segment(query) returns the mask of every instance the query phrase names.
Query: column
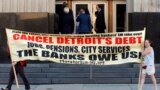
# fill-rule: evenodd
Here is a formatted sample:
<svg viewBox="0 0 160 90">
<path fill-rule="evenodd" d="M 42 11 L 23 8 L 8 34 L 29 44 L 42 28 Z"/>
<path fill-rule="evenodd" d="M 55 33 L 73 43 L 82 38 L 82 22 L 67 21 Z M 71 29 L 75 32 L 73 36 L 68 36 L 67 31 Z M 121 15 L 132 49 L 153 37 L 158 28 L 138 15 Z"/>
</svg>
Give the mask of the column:
<svg viewBox="0 0 160 90">
<path fill-rule="evenodd" d="M 113 0 L 107 0 L 108 2 L 108 31 L 109 33 L 113 32 Z"/>
</svg>

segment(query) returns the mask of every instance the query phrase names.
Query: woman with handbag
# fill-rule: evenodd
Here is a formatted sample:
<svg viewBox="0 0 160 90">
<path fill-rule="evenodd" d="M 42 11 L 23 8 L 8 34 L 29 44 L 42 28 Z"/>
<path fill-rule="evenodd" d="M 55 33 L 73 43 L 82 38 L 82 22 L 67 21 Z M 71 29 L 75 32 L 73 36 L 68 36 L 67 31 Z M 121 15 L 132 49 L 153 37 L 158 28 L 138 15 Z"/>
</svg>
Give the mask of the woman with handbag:
<svg viewBox="0 0 160 90">
<path fill-rule="evenodd" d="M 144 63 L 142 65 L 142 72 L 141 81 L 140 85 L 139 90 L 142 90 L 145 80 L 146 76 L 147 73 L 149 75 L 152 81 L 154 86 L 154 90 L 157 90 L 157 83 L 154 73 L 155 75 L 155 71 L 154 58 L 154 51 L 152 47 L 151 46 L 151 41 L 149 40 L 145 40 L 145 48 L 142 52 L 142 56 L 144 59 Z"/>
</svg>

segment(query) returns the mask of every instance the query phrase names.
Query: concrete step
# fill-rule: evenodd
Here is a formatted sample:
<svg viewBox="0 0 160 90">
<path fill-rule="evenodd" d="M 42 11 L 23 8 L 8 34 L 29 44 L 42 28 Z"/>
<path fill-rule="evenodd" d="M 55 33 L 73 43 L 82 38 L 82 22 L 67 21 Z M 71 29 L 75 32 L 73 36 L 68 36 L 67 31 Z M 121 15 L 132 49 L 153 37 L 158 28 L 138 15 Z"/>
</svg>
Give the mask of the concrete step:
<svg viewBox="0 0 160 90">
<path fill-rule="evenodd" d="M 130 78 L 134 78 L 139 77 L 139 73 L 25 73 L 28 78 L 65 78 L 63 77 L 68 78 L 72 78 L 70 77 L 76 78 L 80 78 L 84 77 L 85 78 L 90 77 L 91 74 L 92 76 L 93 77 L 97 77 L 95 78 L 99 77 L 97 78 L 101 77 L 100 78 L 104 77 L 105 79 L 105 77 L 110 78 L 108 77 L 113 78 L 128 78 L 126 77 Z M 0 73 L 0 78 L 7 78 L 9 77 L 9 73 Z M 160 73 L 156 73 L 155 76 L 156 78 L 160 78 Z M 148 75 L 147 77 L 149 77 Z"/>
<path fill-rule="evenodd" d="M 51 65 L 49 64 L 29 64 L 28 62 L 27 67 L 38 67 L 36 68 L 40 67 L 39 68 L 49 67 Z M 0 68 L 9 67 L 11 67 L 11 64 L 0 64 Z"/>
<path fill-rule="evenodd" d="M 155 77 L 157 78 L 160 78 L 160 73 L 155 73 Z M 135 73 L 136 76 L 134 77 L 139 77 L 139 73 Z M 149 77 L 147 74 L 146 77 Z"/>
<path fill-rule="evenodd" d="M 138 78 L 103 78 L 105 77 L 101 78 L 97 78 L 91 77 L 93 78 L 28 78 L 29 82 L 32 84 L 137 84 L 138 82 Z M 8 78 L 0 78 L 0 83 L 3 84 L 7 84 L 8 82 Z M 146 78 L 146 79 L 145 83 L 150 84 L 152 83 L 152 80 L 150 78 Z M 22 82 L 21 78 L 18 78 L 19 83 L 22 84 L 23 84 L 23 80 Z M 160 78 L 156 78 L 158 84 L 159 82 L 160 84 Z"/>
<path fill-rule="evenodd" d="M 43 67 L 45 68 L 31 67 L 27 67 L 26 69 L 25 67 L 25 72 L 33 72 L 37 73 L 35 72 L 39 73 L 37 72 L 53 73 L 51 72 L 58 73 L 56 72 L 61 73 L 66 72 L 64 73 L 70 72 L 79 73 L 77 72 L 86 73 L 91 71 L 91 70 L 95 73 L 109 73 L 116 72 L 114 73 L 119 72 L 127 73 L 125 72 L 130 73 L 139 73 L 139 68 L 117 68 L 117 67 L 115 68 L 111 67 L 113 68 L 108 67 L 110 68 L 95 67 L 82 67 L 84 68 L 80 67 L 76 67 L 72 68 L 74 67 L 70 68 L 72 67 L 68 68 L 47 68 Z M 156 73 L 160 73 L 160 69 L 156 69 Z M 2 72 L 5 71 L 3 72 L 7 72 L 7 71 L 3 69 Z M 8 70 L 7 67 L 6 69 Z M 0 71 L 1 73 L 1 69 Z"/>
<path fill-rule="evenodd" d="M 30 72 L 34 73 L 38 73 L 42 72 L 42 68 L 36 67 L 31 67 L 29 68 L 28 66 L 26 69 L 25 67 L 25 72 L 28 72 L 26 73 Z M 11 68 L 9 67 L 0 67 L 0 73 L 6 73 L 4 72 L 9 73 Z"/>
<path fill-rule="evenodd" d="M 153 83 L 151 79 L 148 77 L 145 79 L 145 83 L 149 84 Z M 139 79 L 137 78 L 132 78 L 132 82 L 130 83 L 134 84 L 137 84 Z M 158 84 L 159 82 L 160 84 L 160 78 L 156 78 Z"/>
<path fill-rule="evenodd" d="M 127 84 L 131 83 L 131 78 L 91 78 L 93 79 L 89 78 L 28 78 L 29 82 L 32 84 L 65 84 L 63 83 L 68 84 L 99 84 L 97 83 L 102 84 L 114 84 L 123 83 Z M 0 82 L 2 84 L 7 84 L 8 82 L 8 78 L 0 78 L 1 81 Z M 21 84 L 24 82 L 20 79 L 22 78 L 18 78 L 19 83 Z"/>
<path fill-rule="evenodd" d="M 31 84 L 56 84 L 60 83 L 73 84 L 71 83 L 78 84 L 127 84 L 136 83 L 138 82 L 139 72 L 139 65 L 137 64 L 132 65 L 128 64 L 120 65 L 113 66 L 115 65 L 109 66 L 98 66 L 80 65 L 76 65 L 62 64 L 58 64 L 52 63 L 48 64 L 44 63 L 46 64 L 28 64 L 28 65 L 25 69 L 25 73 L 29 80 Z M 0 84 L 4 84 L 8 83 L 9 72 L 10 70 L 11 65 L 9 64 L 0 64 Z M 158 82 L 160 81 L 160 69 L 157 68 L 158 67 L 160 66 L 158 63 L 156 66 L 156 77 Z M 147 83 L 151 83 L 151 81 L 147 75 Z M 20 77 L 18 77 L 20 81 L 20 83 L 23 83 Z M 93 71 L 92 72 L 92 73 L 89 72 Z"/>
<path fill-rule="evenodd" d="M 139 68 L 140 64 L 133 64 L 133 68 Z M 160 64 L 155 64 L 155 68 L 160 68 Z"/>
<path fill-rule="evenodd" d="M 47 78 L 47 74 L 45 73 L 25 73 L 25 75 L 29 78 Z M 1 73 L 0 76 L 0 78 L 9 78 L 9 73 Z M 17 76 L 19 76 L 18 74 Z"/>
<path fill-rule="evenodd" d="M 92 74 L 92 77 L 99 78 L 104 78 L 102 77 L 107 78 L 105 77 L 110 78 L 133 78 L 137 76 L 137 74 L 133 73 L 26 73 L 26 76 L 29 78 L 89 78 Z M 1 73 L 0 76 L 0 78 L 9 78 L 9 73 Z"/>
<path fill-rule="evenodd" d="M 93 68 L 95 67 L 91 68 L 80 68 L 74 67 L 76 68 L 42 68 L 42 72 L 47 73 L 52 73 L 50 72 L 59 73 L 65 73 L 63 72 L 68 73 L 70 72 L 71 74 L 72 72 L 77 73 L 86 73 L 90 72 L 91 69 L 94 73 L 109 73 L 116 72 L 114 73 L 119 72 L 127 73 L 138 72 L 139 71 L 138 68 Z"/>
<path fill-rule="evenodd" d="M 72 67 L 68 68 L 50 68 L 46 67 L 48 68 L 44 67 L 45 68 L 37 67 L 26 67 L 28 68 L 24 68 L 26 73 L 62 73 L 66 72 L 65 73 L 69 72 L 72 73 L 70 72 L 79 73 L 77 72 L 82 73 L 87 73 L 91 71 L 92 69 L 92 72 L 97 73 L 110 73 L 115 72 L 115 73 L 119 72 L 122 73 L 120 72 L 127 73 L 125 72 L 130 73 L 139 73 L 139 68 L 108 68 L 92 67 L 93 68 L 87 67 L 82 67 L 84 68 L 80 67 L 78 67 L 70 68 Z M 9 67 L 3 67 L 5 68 L 0 67 L 0 73 L 9 73 L 9 72 L 11 68 Z M 156 69 L 156 73 L 160 73 L 160 69 Z"/>
<path fill-rule="evenodd" d="M 90 66 L 94 67 L 105 68 L 110 68 L 108 67 L 112 68 L 110 67 L 117 68 L 115 67 L 122 68 L 129 68 L 133 67 L 133 64 L 127 64 L 113 65 L 82 65 L 76 64 L 78 65 L 74 64 L 65 64 L 55 63 L 51 63 L 49 66 L 53 68 L 54 66 L 54 68 L 61 67 L 69 68 L 70 67 L 90 67 Z"/>
<path fill-rule="evenodd" d="M 137 74 L 126 73 L 128 74 L 122 73 L 67 73 L 69 74 L 65 73 L 64 74 L 54 73 L 50 73 L 52 74 L 47 74 L 47 77 L 52 78 L 62 78 L 66 77 L 69 78 L 76 78 L 76 77 L 80 78 L 84 77 L 85 78 L 89 78 L 91 76 L 94 78 L 129 78 L 137 76 L 135 75 Z"/>
<path fill-rule="evenodd" d="M 89 66 L 96 67 L 114 67 L 112 68 L 117 67 L 121 67 L 119 68 L 123 67 L 121 68 L 133 67 L 133 64 L 128 64 L 114 65 L 86 65 L 72 64 L 66 64 L 56 63 L 52 63 L 38 64 L 32 64 L 28 63 L 27 66 L 28 67 L 42 67 L 40 68 L 45 67 L 53 67 L 51 68 L 55 67 L 54 68 L 60 67 L 62 68 L 66 67 L 64 68 L 75 67 L 91 67 Z M 11 64 L 0 64 L 0 67 L 11 67 Z"/>
<path fill-rule="evenodd" d="M 31 85 L 32 84 L 51 84 L 52 83 L 52 79 L 50 78 L 28 78 L 28 79 Z M 0 83 L 3 84 L 7 84 L 8 82 L 8 78 L 0 78 Z M 23 82 L 21 78 L 18 78 L 18 81 L 21 85 Z M 14 83 L 15 83 L 15 82 L 14 81 Z"/>
<path fill-rule="evenodd" d="M 88 84 L 111 84 L 126 83 L 131 83 L 131 79 L 129 78 L 91 78 L 93 79 L 89 78 L 77 78 L 79 79 L 75 78 L 54 78 L 52 79 L 53 81 L 51 82 L 56 83 L 60 83 L 61 84 L 66 83 L 70 84 L 71 83 L 75 84 L 76 83 L 81 84 L 79 83 Z"/>
</svg>

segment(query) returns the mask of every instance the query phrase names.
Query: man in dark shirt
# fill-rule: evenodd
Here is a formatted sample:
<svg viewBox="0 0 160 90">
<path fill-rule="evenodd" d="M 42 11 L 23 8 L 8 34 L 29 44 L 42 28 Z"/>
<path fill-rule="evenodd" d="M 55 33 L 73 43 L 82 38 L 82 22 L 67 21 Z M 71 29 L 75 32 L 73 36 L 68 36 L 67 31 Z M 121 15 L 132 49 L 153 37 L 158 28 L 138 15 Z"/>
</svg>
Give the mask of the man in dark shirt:
<svg viewBox="0 0 160 90">
<path fill-rule="evenodd" d="M 104 11 L 102 10 L 102 6 L 101 5 L 97 5 L 96 7 L 97 11 L 95 13 L 96 17 L 96 21 L 95 26 L 96 24 L 96 30 L 94 30 L 98 33 L 104 33 L 106 28 L 105 22 Z"/>
</svg>

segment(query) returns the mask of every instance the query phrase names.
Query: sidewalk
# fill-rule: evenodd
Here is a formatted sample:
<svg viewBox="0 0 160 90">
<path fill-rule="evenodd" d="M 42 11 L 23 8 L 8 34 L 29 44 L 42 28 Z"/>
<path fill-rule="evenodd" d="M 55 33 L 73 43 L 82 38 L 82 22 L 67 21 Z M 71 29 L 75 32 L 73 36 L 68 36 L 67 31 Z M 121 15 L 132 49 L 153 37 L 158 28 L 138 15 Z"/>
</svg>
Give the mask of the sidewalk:
<svg viewBox="0 0 160 90">
<path fill-rule="evenodd" d="M 55 84 L 51 85 L 31 85 L 31 90 L 137 90 L 137 85 L 135 84 Z M 146 84 L 145 83 L 144 88 L 143 90 L 153 90 L 153 85 L 151 84 Z M 21 88 L 17 89 L 15 84 L 14 86 L 13 84 L 12 89 L 13 90 L 25 90 L 24 87 L 24 85 L 20 85 L 20 87 Z M 0 85 L 0 87 L 4 87 L 7 85 Z M 160 84 L 158 84 L 158 89 L 160 88 Z"/>
</svg>

